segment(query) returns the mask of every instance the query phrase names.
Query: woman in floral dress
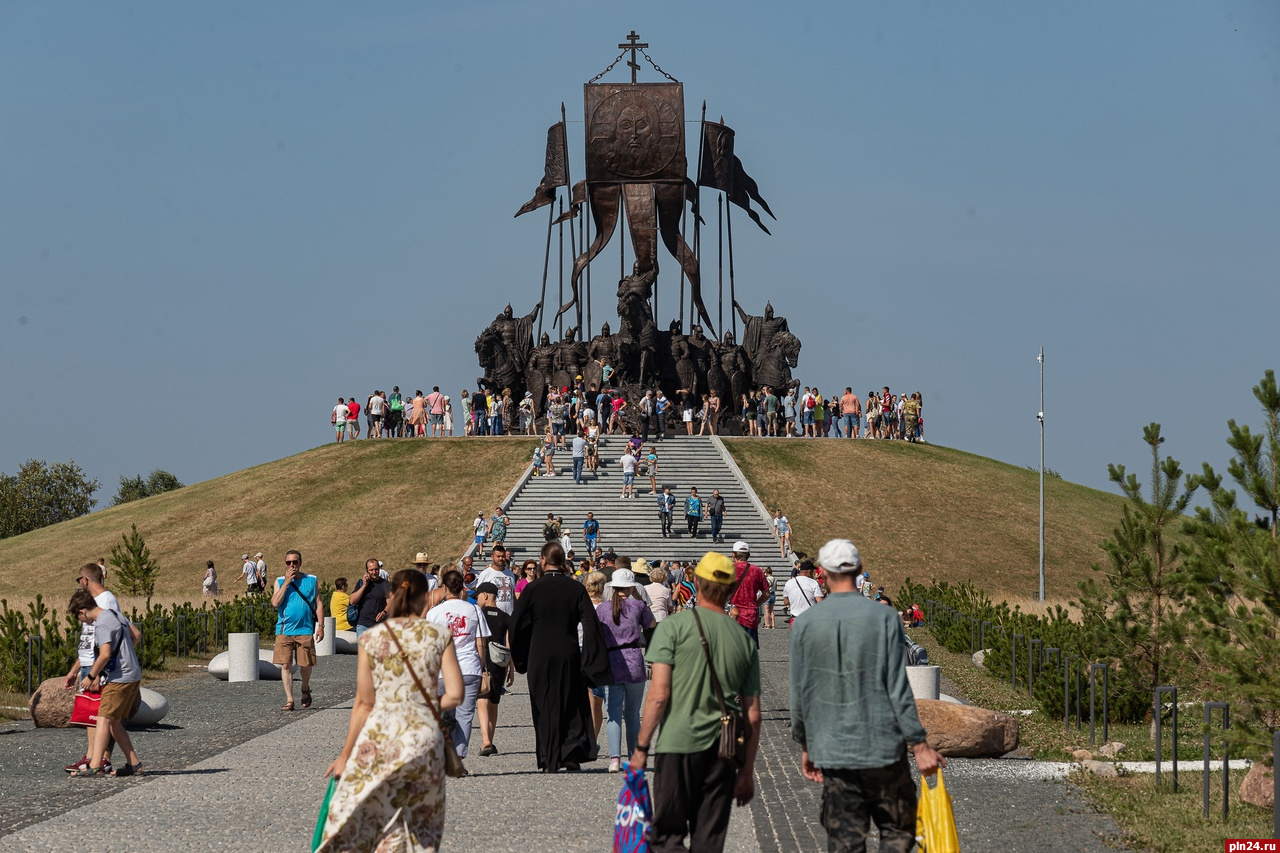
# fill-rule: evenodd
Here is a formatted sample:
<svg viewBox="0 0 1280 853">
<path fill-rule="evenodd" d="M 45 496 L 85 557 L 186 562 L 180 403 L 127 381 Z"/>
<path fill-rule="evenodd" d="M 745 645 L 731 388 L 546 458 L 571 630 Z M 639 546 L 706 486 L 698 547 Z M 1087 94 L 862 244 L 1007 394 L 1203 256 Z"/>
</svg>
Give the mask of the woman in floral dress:
<svg viewBox="0 0 1280 853">
<path fill-rule="evenodd" d="M 324 828 L 321 851 L 408 851 L 432 853 L 439 848 L 444 822 L 445 780 L 443 738 L 437 721 L 405 664 L 409 664 L 427 690 L 433 691 L 440 675 L 446 687 L 436 710 L 450 710 L 463 699 L 463 681 L 450 634 L 420 617 L 429 591 L 425 576 L 415 570 L 403 570 L 392 576 L 393 595 L 388 605 L 388 618 L 359 639 L 357 689 L 345 745 L 326 773 L 339 777 Z M 403 657 L 390 633 L 394 631 L 404 651 Z"/>
</svg>

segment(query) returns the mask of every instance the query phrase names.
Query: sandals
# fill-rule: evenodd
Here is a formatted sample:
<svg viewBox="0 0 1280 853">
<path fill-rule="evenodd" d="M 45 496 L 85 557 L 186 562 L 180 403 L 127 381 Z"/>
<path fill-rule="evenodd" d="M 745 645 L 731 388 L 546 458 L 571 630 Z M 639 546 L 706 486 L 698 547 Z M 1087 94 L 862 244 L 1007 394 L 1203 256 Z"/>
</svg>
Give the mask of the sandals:
<svg viewBox="0 0 1280 853">
<path fill-rule="evenodd" d="M 94 768 L 89 766 L 85 766 L 73 771 L 70 775 L 71 778 L 103 778 L 107 775 L 102 767 Z"/>
<path fill-rule="evenodd" d="M 118 778 L 123 777 L 142 776 L 142 764 L 140 762 L 136 764 L 126 764 L 122 767 L 114 771 L 113 776 Z"/>
<path fill-rule="evenodd" d="M 304 690 L 302 693 L 301 709 L 306 709 L 312 706 L 312 693 L 308 690 Z"/>
<path fill-rule="evenodd" d="M 295 710 L 294 702 L 290 701 L 281 706 L 280 710 L 286 712 L 291 712 Z"/>
</svg>

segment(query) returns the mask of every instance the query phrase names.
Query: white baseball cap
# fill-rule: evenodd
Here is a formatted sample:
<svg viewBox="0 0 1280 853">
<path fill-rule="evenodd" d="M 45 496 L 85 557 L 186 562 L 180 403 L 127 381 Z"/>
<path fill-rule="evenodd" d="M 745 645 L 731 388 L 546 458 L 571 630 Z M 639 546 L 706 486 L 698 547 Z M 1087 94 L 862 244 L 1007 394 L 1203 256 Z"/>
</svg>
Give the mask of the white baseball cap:
<svg viewBox="0 0 1280 853">
<path fill-rule="evenodd" d="M 749 554 L 751 549 L 747 542 L 739 540 L 734 543 L 732 550 L 733 553 L 744 552 Z"/>
<path fill-rule="evenodd" d="M 826 572 L 844 574 L 856 572 L 862 567 L 859 551 L 849 539 L 832 539 L 822 546 L 818 555 L 818 563 Z"/>
</svg>

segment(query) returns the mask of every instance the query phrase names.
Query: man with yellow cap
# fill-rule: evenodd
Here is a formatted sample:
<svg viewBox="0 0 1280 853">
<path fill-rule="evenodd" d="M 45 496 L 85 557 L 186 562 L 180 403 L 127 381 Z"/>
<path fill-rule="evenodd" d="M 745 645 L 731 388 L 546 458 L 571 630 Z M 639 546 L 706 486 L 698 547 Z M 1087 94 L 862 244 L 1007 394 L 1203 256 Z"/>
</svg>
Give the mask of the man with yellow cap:
<svg viewBox="0 0 1280 853">
<path fill-rule="evenodd" d="M 722 851 L 734 800 L 744 806 L 754 797 L 753 767 L 758 744 L 760 723 L 760 667 L 756 644 L 724 610 L 735 586 L 736 572 L 730 557 L 712 552 L 702 557 L 693 574 L 697 592 L 697 607 L 674 614 L 659 622 L 645 657 L 653 669 L 637 744 L 630 763 L 633 770 L 643 770 L 651 750 L 654 754 L 653 819 L 650 841 L 652 851 L 685 850 L 684 839 L 689 834 L 692 851 Z M 721 702 L 713 683 L 730 710 L 744 710 L 749 724 L 745 763 L 740 769 L 718 757 L 721 723 Z M 655 742 L 652 738 L 660 723 L 662 731 Z"/>
</svg>

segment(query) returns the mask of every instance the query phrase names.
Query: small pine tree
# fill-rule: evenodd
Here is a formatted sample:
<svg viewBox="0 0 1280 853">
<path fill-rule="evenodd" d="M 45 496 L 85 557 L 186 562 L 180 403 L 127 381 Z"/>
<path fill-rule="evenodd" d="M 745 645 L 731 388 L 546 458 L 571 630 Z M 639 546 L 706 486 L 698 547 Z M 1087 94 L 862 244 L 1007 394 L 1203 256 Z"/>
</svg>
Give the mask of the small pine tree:
<svg viewBox="0 0 1280 853">
<path fill-rule="evenodd" d="M 159 574 L 159 566 L 152 558 L 143 538 L 138 532 L 136 524 L 132 524 L 130 534 L 122 534 L 122 542 L 113 545 L 109 564 L 115 568 L 115 576 L 123 590 L 132 595 L 146 595 L 146 608 L 150 610 L 150 603 Z"/>
<path fill-rule="evenodd" d="M 1200 632 L 1203 648 L 1231 702 L 1232 722 L 1231 738 L 1249 754 L 1256 757 L 1268 751 L 1271 731 L 1280 725 L 1280 542 L 1276 537 L 1277 489 L 1276 478 L 1280 463 L 1280 399 L 1273 371 L 1268 370 L 1254 393 L 1262 405 L 1266 422 L 1265 437 L 1229 421 L 1228 443 L 1237 454 L 1228 464 L 1228 473 L 1255 505 L 1271 514 L 1267 524 L 1257 525 L 1237 502 L 1236 492 L 1223 486 L 1223 479 L 1207 463 L 1195 481 L 1207 490 L 1210 505 L 1199 508 L 1185 527 L 1193 546 L 1186 560 L 1195 585 L 1203 593 L 1192 598 L 1202 618 Z"/>
<path fill-rule="evenodd" d="M 1182 659 L 1189 620 L 1182 603 L 1187 585 L 1182 563 L 1186 546 L 1175 540 L 1196 485 L 1190 477 L 1183 485 L 1180 464 L 1170 457 L 1160 458 L 1160 447 L 1165 440 L 1160 433 L 1160 425 L 1153 423 L 1144 428 L 1144 441 L 1151 449 L 1152 463 L 1149 497 L 1144 497 L 1143 485 L 1121 465 L 1109 465 L 1109 475 L 1126 497 L 1122 520 L 1102 546 L 1108 558 L 1107 566 L 1093 565 L 1096 576 L 1080 583 L 1082 620 L 1094 635 L 1098 648 L 1108 649 L 1120 682 L 1149 691 L 1173 678 Z"/>
</svg>

